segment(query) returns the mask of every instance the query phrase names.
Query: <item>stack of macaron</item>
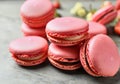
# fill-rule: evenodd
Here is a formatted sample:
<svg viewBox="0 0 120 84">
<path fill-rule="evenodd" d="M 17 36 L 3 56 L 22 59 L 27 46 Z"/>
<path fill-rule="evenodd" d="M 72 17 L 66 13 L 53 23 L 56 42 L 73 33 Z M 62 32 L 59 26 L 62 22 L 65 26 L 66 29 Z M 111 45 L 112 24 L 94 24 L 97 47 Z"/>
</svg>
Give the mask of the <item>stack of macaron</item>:
<svg viewBox="0 0 120 84">
<path fill-rule="evenodd" d="M 119 53 L 117 47 L 114 42 L 109 36 L 105 35 L 106 33 L 103 26 L 94 22 L 88 22 L 82 19 L 73 17 L 64 17 L 60 18 L 57 18 L 50 21 L 48 23 L 46 27 L 46 33 L 47 37 L 51 43 L 50 43 L 49 47 L 47 42 L 44 38 L 37 36 L 29 36 L 20 38 L 11 42 L 9 46 L 9 50 L 12 55 L 13 59 L 20 65 L 25 66 L 32 66 L 37 65 L 42 63 L 48 58 L 50 62 L 54 67 L 64 70 L 75 70 L 81 68 L 79 67 L 83 67 L 86 72 L 90 75 L 93 76 L 98 77 L 102 76 L 103 77 L 111 77 L 115 75 L 119 70 L 120 64 L 120 60 Z M 101 32 L 89 33 L 87 32 L 91 32 L 87 29 L 92 26 L 93 23 L 94 27 L 93 25 L 94 28 L 96 24 L 101 28 Z M 102 35 L 101 33 L 102 31 Z"/>
<path fill-rule="evenodd" d="M 112 6 L 108 6 L 104 9 L 102 9 L 102 14 L 100 13 L 100 17 L 98 17 L 99 13 L 96 13 L 93 17 L 93 21 L 89 21 L 89 22 L 80 18 L 72 17 L 65 17 L 57 18 L 53 19 L 54 9 L 52 6 L 51 2 L 48 0 L 43 0 L 45 1 L 43 4 L 42 0 L 37 0 L 37 2 L 34 0 L 28 0 L 22 5 L 21 10 L 21 15 L 23 22 L 22 26 L 22 30 L 26 36 L 15 40 L 11 42 L 9 46 L 9 50 L 12 55 L 12 57 L 19 65 L 26 66 L 33 66 L 38 65 L 44 62 L 48 57 L 48 59 L 53 66 L 59 69 L 64 70 L 69 70 L 69 71 L 78 69 L 81 67 L 83 67 L 85 71 L 89 74 L 93 76 L 100 77 L 100 76 L 105 77 L 111 77 L 115 75 L 119 70 L 120 64 L 120 59 L 118 50 L 116 45 L 112 39 L 108 36 L 106 35 L 107 33 L 106 27 L 103 25 L 109 23 L 113 18 L 113 16 L 109 19 L 106 18 L 110 16 L 109 15 L 115 14 L 115 12 Z M 48 45 L 47 39 L 43 38 L 46 35 L 51 44 Z M 109 16 L 105 16 L 102 20 L 103 15 L 106 15 L 105 10 Z M 39 10 L 42 6 L 43 9 Z M 36 4 L 31 4 L 34 2 Z M 47 3 L 49 5 L 44 5 Z"/>
<path fill-rule="evenodd" d="M 81 65 L 79 57 L 79 45 L 81 45 L 83 41 L 87 39 L 88 37 L 88 32 L 87 34 L 88 29 L 88 25 L 87 21 L 84 20 L 79 18 L 71 17 L 61 17 L 63 18 L 58 18 L 54 19 L 49 22 L 48 23 L 46 27 L 46 33 L 48 38 L 51 43 L 48 50 L 48 58 L 51 64 L 60 69 L 67 70 L 73 70 L 77 69 L 81 67 Z"/>
<path fill-rule="evenodd" d="M 56 67 L 63 70 L 75 70 L 81 68 L 79 67 L 83 67 L 85 71 L 89 74 L 93 76 L 99 77 L 100 76 L 105 77 L 109 77 L 113 76 L 118 72 L 120 64 L 120 60 L 119 53 L 117 47 L 113 41 L 110 37 L 106 35 L 106 30 L 105 26 L 99 23 L 93 22 L 88 22 L 82 19 L 73 17 L 61 17 L 63 18 L 58 18 L 54 19 L 49 22 L 48 23 L 46 27 L 46 33 L 48 38 L 51 43 L 49 46 L 48 51 L 48 58 L 51 64 Z M 94 29 L 95 28 L 97 29 Z"/>
<path fill-rule="evenodd" d="M 34 0 L 26 0 L 21 7 L 20 12 L 21 17 L 23 22 L 21 28 L 22 28 L 22 32 L 23 32 L 25 36 L 34 36 L 32 35 L 37 36 L 39 36 L 46 37 L 45 30 L 46 25 L 50 20 L 54 18 L 54 14 L 55 10 L 50 0 L 44 0 L 44 2 L 43 4 L 43 0 L 36 0 L 38 1 Z"/>
<path fill-rule="evenodd" d="M 22 20 L 22 24 L 21 29 L 22 27 L 22 31 L 24 34 L 26 36 L 15 40 L 10 43 L 9 49 L 12 55 L 12 57 L 19 65 L 26 66 L 32 66 L 40 64 L 44 62 L 47 58 L 48 43 L 46 39 L 43 38 L 46 38 L 45 28 L 47 23 L 52 19 L 54 18 L 54 13 L 55 11 L 53 6 L 50 0 L 44 0 L 44 3 L 43 0 L 26 0 L 21 7 L 20 12 L 20 13 Z"/>
</svg>

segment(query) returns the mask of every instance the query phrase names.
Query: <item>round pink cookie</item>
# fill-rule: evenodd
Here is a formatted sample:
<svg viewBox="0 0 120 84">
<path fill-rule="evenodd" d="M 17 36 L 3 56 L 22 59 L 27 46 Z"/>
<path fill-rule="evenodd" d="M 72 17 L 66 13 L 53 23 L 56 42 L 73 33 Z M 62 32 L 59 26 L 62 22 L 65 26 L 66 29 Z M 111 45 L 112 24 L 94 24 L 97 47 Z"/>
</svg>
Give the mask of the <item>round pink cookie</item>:
<svg viewBox="0 0 120 84">
<path fill-rule="evenodd" d="M 109 23 L 115 19 L 117 15 L 117 11 L 116 11 L 114 6 L 112 5 L 108 5 L 110 6 L 107 6 L 98 10 L 94 15 L 93 14 L 92 21 L 94 21 L 100 23 L 104 25 Z"/>
<path fill-rule="evenodd" d="M 87 32 L 88 30 L 88 25 L 87 21 L 84 20 L 79 18 L 71 17 L 63 17 L 61 18 L 57 18 L 52 20 L 47 24 L 46 29 L 46 33 L 49 40 L 54 43 L 61 46 L 69 46 L 78 44 L 82 41 L 87 38 L 88 34 Z"/>
<path fill-rule="evenodd" d="M 45 1 L 41 0 L 36 0 L 38 1 L 34 0 L 28 0 L 26 1 L 25 1 L 21 7 L 20 11 L 22 20 L 24 20 L 22 21 L 31 27 L 36 28 L 42 27 L 47 25 L 46 24 L 50 21 L 50 20 L 54 18 L 54 11 L 55 11 L 53 6 L 50 0 L 43 0 Z"/>
<path fill-rule="evenodd" d="M 25 66 L 30 66 L 37 65 L 43 62 L 44 62 L 47 57 L 47 54 L 48 44 L 46 40 L 44 38 L 36 36 L 26 36 L 28 37 L 23 37 L 15 40 L 11 42 L 9 46 L 9 50 L 12 55 L 13 59 L 19 64 Z"/>
<path fill-rule="evenodd" d="M 56 67 L 60 69 L 67 70 L 74 70 L 80 68 L 81 65 L 79 59 L 79 46 L 70 46 L 68 47 L 58 46 L 52 43 L 51 43 L 48 50 L 48 58 L 51 63 L 52 64 Z"/>
<path fill-rule="evenodd" d="M 91 21 L 89 23 L 89 28 L 88 32 L 90 37 L 91 37 L 98 34 L 107 34 L 107 28 L 103 25 L 99 23 Z"/>
<path fill-rule="evenodd" d="M 113 76 L 118 72 L 119 68 L 119 53 L 117 47 L 112 39 L 106 35 L 102 34 L 98 34 L 100 35 L 97 35 L 91 38 L 90 40 L 86 41 L 86 42 L 82 48 L 80 50 L 80 57 L 81 63 L 83 67 L 86 71 L 87 72 L 91 75 L 94 76 L 98 76 L 109 77 Z"/>
<path fill-rule="evenodd" d="M 23 33 L 24 33 L 25 36 L 40 36 L 45 37 L 46 35 L 45 31 L 45 27 L 37 28 L 37 29 L 29 27 L 29 26 L 24 23 L 23 22 L 21 28 Z"/>
</svg>

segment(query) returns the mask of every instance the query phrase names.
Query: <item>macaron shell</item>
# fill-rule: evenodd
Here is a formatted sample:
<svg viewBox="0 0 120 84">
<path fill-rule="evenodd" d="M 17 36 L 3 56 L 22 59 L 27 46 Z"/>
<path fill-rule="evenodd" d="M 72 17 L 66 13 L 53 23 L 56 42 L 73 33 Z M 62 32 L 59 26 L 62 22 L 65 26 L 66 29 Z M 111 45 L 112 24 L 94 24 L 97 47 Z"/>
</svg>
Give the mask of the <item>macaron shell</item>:
<svg viewBox="0 0 120 84">
<path fill-rule="evenodd" d="M 54 8 L 50 10 L 47 14 L 42 16 L 43 17 L 39 16 L 41 17 L 27 17 L 22 14 L 21 13 L 21 17 L 24 23 L 25 23 L 31 27 L 33 28 L 37 28 L 46 26 L 47 23 L 54 18 L 54 12 L 55 12 Z"/>
<path fill-rule="evenodd" d="M 60 69 L 67 70 L 74 70 L 80 68 L 81 65 L 79 59 L 79 46 L 69 46 L 65 47 L 61 46 L 58 46 L 52 43 L 51 43 L 48 50 L 48 58 L 51 64 L 56 67 Z"/>
<path fill-rule="evenodd" d="M 46 28 L 46 32 L 49 33 L 54 33 L 52 34 L 56 33 L 61 34 L 67 34 L 78 33 L 82 32 L 81 33 L 85 31 L 85 33 L 88 29 L 88 24 L 85 20 L 73 17 L 63 17 L 61 18 L 56 18 L 52 20 L 47 24 Z"/>
<path fill-rule="evenodd" d="M 9 48 L 10 52 L 14 54 L 25 54 L 29 55 L 34 54 L 41 52 L 46 52 L 48 48 L 48 44 L 46 40 L 44 38 L 37 36 L 26 36 L 28 37 L 23 37 L 13 41 L 10 43 Z"/>
<path fill-rule="evenodd" d="M 80 60 L 78 59 L 79 57 L 79 46 L 70 46 L 68 47 L 58 46 L 52 43 L 49 45 L 48 53 L 52 59 L 63 62 L 76 62 Z"/>
<path fill-rule="evenodd" d="M 117 47 L 111 38 L 105 35 L 101 34 L 97 35 L 90 39 L 87 45 L 87 52 L 86 50 L 87 54 L 87 59 L 90 66 L 92 70 L 94 70 L 98 72 L 99 72 L 100 75 L 105 77 L 109 76 L 113 76 L 118 72 L 119 68 L 119 55 Z"/>
<path fill-rule="evenodd" d="M 21 18 L 23 21 L 25 23 L 29 26 L 33 28 L 38 28 L 46 26 L 46 25 L 50 20 L 54 18 L 54 15 L 55 9 L 52 4 L 50 0 L 44 0 L 44 3 L 43 0 L 37 0 L 37 3 L 36 0 L 28 0 L 26 1 L 25 1 L 21 7 L 20 14 L 21 12 Z"/>
<path fill-rule="evenodd" d="M 98 20 L 103 16 L 108 13 L 115 8 L 113 7 L 115 6 L 109 5 L 111 6 L 107 6 L 98 10 L 92 17 L 92 21 L 97 21 Z"/>
<path fill-rule="evenodd" d="M 29 17 L 39 17 L 44 15 L 48 13 L 53 7 L 53 6 L 50 0 L 44 0 L 44 3 L 43 0 L 36 0 L 38 1 L 34 0 L 26 0 L 21 7 L 21 12 L 24 16 Z"/>
<path fill-rule="evenodd" d="M 63 65 L 55 61 L 48 57 L 48 58 L 51 63 L 51 64 L 60 69 L 65 70 L 75 70 L 81 67 L 81 64 L 79 63 L 77 63 L 73 65 L 64 65 L 66 64 Z"/>
<path fill-rule="evenodd" d="M 89 23 L 89 28 L 88 32 L 90 36 L 93 36 L 99 34 L 107 34 L 107 28 L 103 25 L 99 23 L 91 21 Z"/>
<path fill-rule="evenodd" d="M 32 28 L 27 25 L 24 23 L 23 23 L 21 27 L 22 32 L 27 36 L 33 36 L 31 35 L 41 36 L 45 36 L 46 35 L 45 31 L 45 27 L 34 29 L 36 28 Z"/>
<path fill-rule="evenodd" d="M 103 17 L 99 22 L 100 23 L 105 25 L 106 24 L 110 22 L 115 19 L 117 15 L 117 11 L 114 11 L 110 13 Z"/>
<path fill-rule="evenodd" d="M 87 61 L 86 56 L 86 46 L 88 42 L 87 40 L 84 44 L 84 45 L 81 46 L 80 51 L 80 61 L 85 71 L 89 74 L 93 76 L 94 76 L 98 77 L 99 75 L 93 72 L 90 67 Z"/>
</svg>

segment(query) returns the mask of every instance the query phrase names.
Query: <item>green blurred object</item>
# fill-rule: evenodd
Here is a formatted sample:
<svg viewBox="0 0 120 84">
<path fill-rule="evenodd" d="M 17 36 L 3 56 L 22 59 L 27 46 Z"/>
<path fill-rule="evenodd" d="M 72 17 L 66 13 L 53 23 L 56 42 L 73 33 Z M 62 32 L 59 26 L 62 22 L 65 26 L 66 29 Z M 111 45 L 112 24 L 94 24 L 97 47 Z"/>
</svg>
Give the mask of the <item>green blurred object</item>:
<svg viewBox="0 0 120 84">
<path fill-rule="evenodd" d="M 56 9 L 54 16 L 55 18 L 58 17 L 62 17 L 61 14 L 58 13 Z"/>
</svg>

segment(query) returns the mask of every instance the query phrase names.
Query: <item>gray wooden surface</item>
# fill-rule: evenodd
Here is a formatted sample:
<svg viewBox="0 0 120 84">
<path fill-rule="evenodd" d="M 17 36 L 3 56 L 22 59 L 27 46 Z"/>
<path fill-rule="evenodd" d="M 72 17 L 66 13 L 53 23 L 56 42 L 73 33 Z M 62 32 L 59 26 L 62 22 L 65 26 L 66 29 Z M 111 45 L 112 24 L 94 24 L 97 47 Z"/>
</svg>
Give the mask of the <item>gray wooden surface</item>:
<svg viewBox="0 0 120 84">
<path fill-rule="evenodd" d="M 47 61 L 41 65 L 40 65 L 33 67 L 22 67 L 16 64 L 11 57 L 10 52 L 9 54 L 8 48 L 9 42 L 15 39 L 23 36 L 20 29 L 21 23 L 19 11 L 20 11 L 20 7 L 23 2 L 24 1 L 19 0 L 15 0 L 11 1 L 7 0 L 3 0 L 1 1 L 0 2 L 0 41 L 0 84 L 120 84 L 120 72 L 117 73 L 117 75 L 111 78 L 101 78 L 103 77 L 97 78 L 93 77 L 87 74 L 82 68 L 78 70 L 72 72 L 59 70 L 55 68 Z M 63 9 L 58 11 L 64 16 L 71 16 L 69 12 L 70 8 L 73 6 L 76 1 L 80 1 L 81 0 L 61 0 Z M 91 1 L 87 0 L 82 0 L 81 2 L 88 8 L 89 7 L 89 3 L 93 4 L 94 7 L 99 7 L 99 4 L 102 2 L 99 0 L 95 0 Z M 116 35 L 111 31 L 113 29 L 109 29 L 110 31 L 109 35 L 111 36 L 117 45 L 120 52 L 120 37 Z M 113 0 L 113 4 L 114 2 L 116 0 Z"/>
</svg>

